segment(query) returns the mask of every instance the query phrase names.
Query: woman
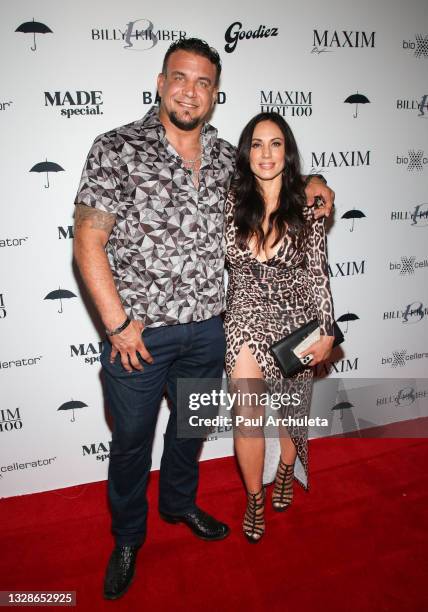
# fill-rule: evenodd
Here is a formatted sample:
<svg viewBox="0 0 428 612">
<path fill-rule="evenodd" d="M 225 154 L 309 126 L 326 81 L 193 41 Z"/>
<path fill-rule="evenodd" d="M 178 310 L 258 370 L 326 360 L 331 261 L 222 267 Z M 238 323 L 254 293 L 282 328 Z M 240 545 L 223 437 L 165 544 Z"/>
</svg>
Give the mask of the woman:
<svg viewBox="0 0 428 612">
<path fill-rule="evenodd" d="M 240 391 L 239 399 L 247 391 L 259 393 L 283 377 L 269 350 L 272 344 L 317 317 L 322 337 L 300 356 L 311 354 L 310 366 L 291 379 L 300 395 L 300 405 L 295 412 L 300 417 L 309 413 L 313 366 L 328 358 L 333 345 L 333 308 L 328 275 L 324 219 L 315 220 L 313 208 L 306 207 L 305 183 L 301 175 L 298 149 L 291 129 L 282 117 L 275 113 L 260 113 L 246 125 L 240 138 L 237 155 L 237 173 L 226 206 L 226 258 L 229 274 L 225 323 L 227 345 L 226 370 L 234 391 Z M 258 542 L 265 531 L 263 472 L 266 446 L 262 426 L 253 418 L 254 425 L 235 427 L 235 449 L 248 495 L 248 502 L 242 530 L 250 542 Z M 293 475 L 297 478 L 295 467 L 302 467 L 306 484 L 308 474 L 307 431 L 293 427 L 280 427 L 280 454 L 272 497 L 273 509 L 283 512 L 292 502 Z M 237 401 L 234 408 L 235 416 L 257 417 L 265 412 L 262 406 L 249 406 Z"/>
</svg>

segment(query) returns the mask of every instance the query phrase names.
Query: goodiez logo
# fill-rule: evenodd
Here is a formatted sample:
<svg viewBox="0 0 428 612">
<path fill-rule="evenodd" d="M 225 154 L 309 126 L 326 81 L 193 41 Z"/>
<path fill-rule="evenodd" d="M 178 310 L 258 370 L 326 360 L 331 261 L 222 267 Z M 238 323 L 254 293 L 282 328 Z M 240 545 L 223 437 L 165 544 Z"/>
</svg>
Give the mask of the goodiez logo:
<svg viewBox="0 0 428 612">
<path fill-rule="evenodd" d="M 428 316 L 428 307 L 424 306 L 421 301 L 414 301 L 406 306 L 402 309 L 398 309 L 393 311 L 388 311 L 383 313 L 383 320 L 389 320 L 400 321 L 404 324 L 412 324 L 417 323 L 421 321 Z"/>
<path fill-rule="evenodd" d="M 409 275 L 413 275 L 421 269 L 428 267 L 428 259 L 418 260 L 417 261 L 416 256 L 401 256 L 400 262 L 389 262 L 389 271 L 398 271 L 401 276 Z"/>
<path fill-rule="evenodd" d="M 101 105 L 104 104 L 102 97 L 103 92 L 100 90 L 92 90 L 88 91 L 82 90 L 76 90 L 72 92 L 70 91 L 61 92 L 61 91 L 50 92 L 44 91 L 44 106 L 60 107 L 60 115 L 69 119 L 74 116 L 102 115 Z"/>
<path fill-rule="evenodd" d="M 420 99 L 396 99 L 396 106 L 397 110 L 405 110 L 418 111 L 417 117 L 428 118 L 428 94 L 424 94 Z"/>
<path fill-rule="evenodd" d="M 84 344 L 84 343 L 77 345 L 70 345 L 70 358 L 79 357 L 84 357 L 84 363 L 91 365 L 100 361 L 100 355 L 102 351 L 103 341 L 97 341 L 99 342 Z"/>
<path fill-rule="evenodd" d="M 428 57 L 428 34 L 424 35 L 420 34 L 415 34 L 415 42 L 408 40 L 409 41 L 403 40 L 402 43 L 402 48 L 408 50 L 412 50 L 415 57 L 420 58 L 424 57 Z"/>
<path fill-rule="evenodd" d="M 414 209 L 406 211 L 391 211 L 390 221 L 408 221 L 411 227 L 428 227 L 428 203 L 423 203 L 421 204 L 415 205 Z"/>
<path fill-rule="evenodd" d="M 28 236 L 24 237 L 16 238 L 10 238 L 0 239 L 0 248 L 9 247 L 15 247 L 20 246 L 28 240 Z"/>
<path fill-rule="evenodd" d="M 63 312 L 63 305 L 62 300 L 65 299 L 76 298 L 77 296 L 69 290 L 61 289 L 59 286 L 58 290 L 50 291 L 44 298 L 44 300 L 59 300 L 60 304 L 60 308 L 57 312 L 61 315 Z"/>
<path fill-rule="evenodd" d="M 313 32 L 313 44 L 311 53 L 322 54 L 320 53 L 331 52 L 340 48 L 375 48 L 375 32 L 368 33 L 363 31 L 349 31 L 345 30 L 339 31 L 335 30 L 333 31 L 325 30 L 321 32 L 315 29 Z"/>
<path fill-rule="evenodd" d="M 161 100 L 160 96 L 159 96 L 158 92 L 153 93 L 152 91 L 143 91 L 143 105 L 159 105 Z M 216 103 L 220 105 L 226 103 L 226 93 L 223 91 L 217 91 L 217 99 Z"/>
<path fill-rule="evenodd" d="M 311 172 L 316 173 L 321 170 L 328 170 L 328 168 L 370 166 L 370 155 L 371 151 L 365 151 L 367 152 L 355 151 L 323 152 L 319 153 L 311 152 Z"/>
<path fill-rule="evenodd" d="M 357 92 L 357 93 L 351 95 L 347 97 L 344 101 L 344 103 L 353 104 L 355 104 L 355 112 L 353 115 L 354 119 L 358 117 L 358 108 L 359 104 L 365 104 L 370 103 L 370 100 L 364 95 Z"/>
<path fill-rule="evenodd" d="M 424 352 L 424 353 L 415 352 L 409 355 L 407 349 L 401 349 L 399 350 L 392 351 L 392 356 L 386 357 L 381 357 L 381 365 L 387 365 L 393 368 L 400 367 L 404 367 L 411 361 L 419 360 L 428 358 L 428 353 Z"/>
<path fill-rule="evenodd" d="M 40 34 L 53 33 L 51 29 L 46 25 L 40 22 L 35 22 L 34 18 L 29 22 L 25 22 L 16 28 L 15 32 L 28 33 L 33 34 L 33 46 L 29 47 L 32 51 L 36 51 L 37 47 L 36 40 L 36 34 Z"/>
<path fill-rule="evenodd" d="M 124 42 L 123 48 L 127 50 L 136 51 L 143 51 L 151 49 L 160 41 L 165 41 L 172 42 L 186 38 L 186 31 L 172 29 L 165 29 L 157 28 L 148 18 L 141 18 L 129 22 L 123 26 L 116 28 L 93 28 L 91 31 L 91 39 L 94 41 L 119 41 Z"/>
<path fill-rule="evenodd" d="M 2 319 L 6 318 L 7 314 L 7 312 L 5 304 L 4 294 L 2 292 L 0 295 L 0 319 Z"/>
<path fill-rule="evenodd" d="M 95 456 L 97 460 L 103 462 L 108 459 L 109 459 L 111 447 L 111 441 L 105 443 L 101 442 L 98 442 L 86 445 L 82 445 L 82 452 L 83 456 Z"/>
<path fill-rule="evenodd" d="M 332 277 L 341 277 L 359 275 L 363 275 L 365 272 L 365 260 L 358 261 L 349 261 L 337 263 L 328 264 L 329 275 Z"/>
<path fill-rule="evenodd" d="M 40 162 L 34 165 L 28 172 L 46 173 L 46 182 L 44 186 L 46 188 L 50 188 L 49 177 L 49 172 L 56 172 L 65 171 L 58 163 L 48 161 L 46 157 L 45 162 Z"/>
<path fill-rule="evenodd" d="M 414 387 L 410 386 L 405 386 L 398 391 L 396 395 L 382 396 L 384 397 L 377 398 L 376 403 L 377 406 L 384 406 L 392 403 L 396 406 L 400 407 L 406 407 L 411 405 L 417 400 L 422 399 L 428 397 L 428 390 L 417 391 Z"/>
<path fill-rule="evenodd" d="M 428 157 L 424 157 L 424 151 L 420 150 L 408 149 L 408 156 L 396 156 L 396 165 L 403 165 L 407 164 L 407 171 L 422 171 L 427 163 L 428 165 Z"/>
<path fill-rule="evenodd" d="M 357 219 L 361 219 L 366 218 L 366 215 L 360 210 L 354 208 L 345 212 L 341 217 L 341 219 L 353 220 L 350 224 L 349 231 L 352 232 L 354 231 L 354 226 L 356 218 Z"/>
<path fill-rule="evenodd" d="M 285 117 L 308 117 L 312 115 L 312 91 L 303 92 L 305 91 L 285 90 L 280 91 L 266 90 L 260 90 L 260 112 L 275 112 Z"/>
<path fill-rule="evenodd" d="M 277 37 L 279 29 L 275 27 L 260 25 L 255 30 L 244 30 L 242 22 L 236 21 L 228 27 L 225 33 L 225 38 L 226 44 L 224 48 L 227 53 L 231 53 L 235 51 L 237 47 L 238 41 L 273 37 Z"/>
<path fill-rule="evenodd" d="M 20 409 L 18 406 L 15 410 L 7 409 L 0 409 L 0 433 L 13 431 L 22 429 L 23 425 L 22 418 L 20 413 Z"/>
<path fill-rule="evenodd" d="M 74 422 L 76 421 L 75 414 L 75 410 L 80 409 L 87 407 L 88 407 L 86 403 L 76 400 L 72 400 L 64 403 L 59 407 L 58 407 L 57 411 L 71 411 L 72 415 L 70 422 Z"/>
</svg>

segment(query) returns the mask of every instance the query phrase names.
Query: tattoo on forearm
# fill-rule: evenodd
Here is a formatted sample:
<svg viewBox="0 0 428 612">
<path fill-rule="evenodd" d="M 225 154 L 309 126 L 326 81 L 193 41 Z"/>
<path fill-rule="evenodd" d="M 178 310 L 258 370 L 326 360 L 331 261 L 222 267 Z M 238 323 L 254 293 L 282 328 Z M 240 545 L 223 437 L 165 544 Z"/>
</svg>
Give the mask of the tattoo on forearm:
<svg viewBox="0 0 428 612">
<path fill-rule="evenodd" d="M 77 204 L 75 208 L 75 228 L 78 229 L 85 225 L 93 229 L 100 229 L 110 234 L 115 222 L 115 214 L 107 213 L 83 204 Z"/>
</svg>

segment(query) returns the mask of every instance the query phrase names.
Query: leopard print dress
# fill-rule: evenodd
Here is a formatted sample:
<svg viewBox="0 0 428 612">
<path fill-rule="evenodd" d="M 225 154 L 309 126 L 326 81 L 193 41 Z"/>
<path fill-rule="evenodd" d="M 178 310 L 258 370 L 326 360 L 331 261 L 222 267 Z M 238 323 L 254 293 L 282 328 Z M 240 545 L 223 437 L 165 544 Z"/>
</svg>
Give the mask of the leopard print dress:
<svg viewBox="0 0 428 612">
<path fill-rule="evenodd" d="M 313 207 L 304 209 L 305 226 L 299 233 L 287 231 L 284 239 L 274 255 L 265 262 L 259 262 L 253 255 L 249 247 L 241 250 L 236 243 L 236 228 L 234 224 L 234 196 L 230 193 L 225 208 L 225 230 L 226 264 L 228 272 L 225 324 L 227 346 L 226 355 L 226 373 L 230 379 L 242 345 L 246 343 L 256 359 L 269 390 L 278 381 L 286 382 L 268 349 L 272 344 L 317 317 L 322 335 L 331 335 L 334 317 L 328 272 L 326 238 L 323 218 L 316 220 L 313 214 Z M 308 490 L 308 439 L 306 427 L 289 425 L 286 429 L 297 450 L 294 477 L 304 488 Z M 293 408 L 293 414 L 287 413 L 294 418 L 309 416 L 312 389 L 313 369 L 308 367 L 287 381 L 295 386 L 301 398 L 300 405 Z M 268 434 L 266 438 L 265 466 L 263 479 L 265 484 L 274 479 L 280 455 L 279 438 Z"/>
</svg>

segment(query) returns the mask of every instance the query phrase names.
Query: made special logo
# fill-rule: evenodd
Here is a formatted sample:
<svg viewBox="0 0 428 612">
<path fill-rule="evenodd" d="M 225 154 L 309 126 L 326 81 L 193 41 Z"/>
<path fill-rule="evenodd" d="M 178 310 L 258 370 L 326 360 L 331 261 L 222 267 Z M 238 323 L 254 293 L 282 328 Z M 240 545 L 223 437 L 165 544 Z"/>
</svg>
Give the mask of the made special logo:
<svg viewBox="0 0 428 612">
<path fill-rule="evenodd" d="M 34 165 L 29 171 L 30 172 L 42 173 L 46 173 L 46 181 L 44 185 L 45 188 L 50 188 L 49 175 L 50 172 L 59 172 L 65 170 L 60 165 L 54 162 L 48 161 L 46 157 L 45 162 L 40 162 Z"/>
<path fill-rule="evenodd" d="M 20 413 L 20 409 L 18 406 L 15 410 L 7 409 L 0 409 L 0 433 L 13 431 L 22 429 L 23 425 L 22 418 Z"/>
<path fill-rule="evenodd" d="M 143 105 L 160 105 L 161 99 L 158 92 L 147 91 L 143 91 Z M 216 103 L 220 105 L 226 103 L 226 93 L 223 91 L 217 91 L 217 99 Z"/>
<path fill-rule="evenodd" d="M 28 240 L 28 236 L 24 237 L 8 238 L 4 238 L 0 239 L 0 248 L 11 247 L 16 247 L 21 246 Z"/>
<path fill-rule="evenodd" d="M 412 149 L 408 149 L 408 156 L 396 156 L 396 165 L 407 165 L 407 171 L 422 171 L 427 163 L 428 165 L 428 157 L 424 157 L 424 151 L 420 149 L 418 150 Z"/>
<path fill-rule="evenodd" d="M 35 21 L 33 17 L 32 21 L 22 23 L 21 25 L 16 28 L 15 32 L 18 32 L 26 34 L 32 34 L 33 44 L 30 48 L 32 51 L 36 51 L 37 47 L 36 40 L 36 34 L 42 34 L 53 33 L 49 27 L 43 23 Z"/>
<path fill-rule="evenodd" d="M 8 465 L 4 465 L 0 466 L 0 479 L 8 472 L 30 469 L 41 467 L 50 466 L 55 460 L 56 462 L 57 456 L 49 458 L 43 459 L 37 459 L 30 461 L 22 463 L 14 462 Z"/>
<path fill-rule="evenodd" d="M 346 359 L 335 361 L 326 361 L 314 366 L 314 373 L 316 377 L 323 377 L 332 373 L 342 374 L 353 371 L 358 371 L 359 362 L 359 358 L 357 356 L 354 360 Z"/>
<path fill-rule="evenodd" d="M 418 58 L 428 57 L 428 34 L 423 35 L 421 34 L 415 34 L 415 42 L 410 40 L 402 40 L 402 48 L 404 49 L 413 51 L 413 55 Z"/>
<path fill-rule="evenodd" d="M 2 319 L 6 318 L 7 314 L 4 295 L 2 292 L 0 295 L 0 319 Z"/>
<path fill-rule="evenodd" d="M 37 365 L 39 364 L 43 356 L 42 355 L 38 356 L 21 358 L 15 360 L 5 361 L 0 361 L 0 369 L 11 369 L 17 367 L 23 367 Z"/>
<path fill-rule="evenodd" d="M 278 90 L 260 90 L 260 112 L 275 112 L 285 117 L 308 117 L 312 115 L 312 91 Z"/>
<path fill-rule="evenodd" d="M 103 462 L 108 459 L 109 459 L 111 447 L 111 441 L 103 443 L 104 442 L 98 442 L 86 445 L 82 445 L 82 452 L 83 456 L 95 456 L 96 460 Z"/>
<path fill-rule="evenodd" d="M 417 117 L 428 118 L 428 94 L 424 94 L 420 99 L 396 99 L 396 106 L 397 110 L 404 110 L 417 111 Z"/>
<path fill-rule="evenodd" d="M 89 406 L 83 402 L 78 400 L 72 400 L 74 399 L 71 400 L 66 402 L 62 404 L 62 405 L 58 407 L 57 411 L 67 411 L 71 412 L 71 415 L 70 422 L 75 422 L 76 420 L 75 414 L 75 410 L 79 410 Z"/>
<path fill-rule="evenodd" d="M 344 101 L 344 103 L 351 104 L 355 105 L 355 111 L 353 115 L 354 119 L 358 117 L 358 109 L 359 105 L 363 104 L 367 104 L 371 101 L 364 95 L 357 92 L 357 93 L 349 95 Z"/>
<path fill-rule="evenodd" d="M 58 232 L 58 238 L 59 240 L 66 239 L 74 239 L 74 229 L 73 225 L 68 225 L 67 227 L 63 226 L 57 226 Z"/>
<path fill-rule="evenodd" d="M 375 32 L 353 31 L 344 30 L 340 31 L 336 30 L 332 31 L 327 30 L 321 31 L 315 29 L 313 32 L 313 43 L 311 53 L 322 54 L 320 53 L 331 52 L 341 48 L 375 48 Z"/>
<path fill-rule="evenodd" d="M 242 23 L 237 20 L 228 27 L 225 33 L 225 38 L 226 44 L 224 48 L 227 53 L 231 53 L 235 51 L 237 47 L 238 41 L 274 37 L 278 37 L 278 27 L 259 25 L 258 28 L 245 30 Z"/>
<path fill-rule="evenodd" d="M 153 22 L 146 18 L 141 18 L 129 22 L 120 27 L 112 28 L 93 28 L 91 31 L 91 39 L 94 41 L 119 41 L 125 43 L 121 46 L 126 50 L 137 51 L 143 51 L 151 49 L 161 41 L 166 41 L 170 43 L 187 37 L 186 31 L 174 29 L 167 29 L 156 27 Z"/>
<path fill-rule="evenodd" d="M 391 212 L 390 221 L 407 221 L 411 227 L 428 227 L 428 203 L 423 203 L 421 204 L 415 205 L 414 209 L 412 209 L 405 211 L 395 211 Z"/>
<path fill-rule="evenodd" d="M 63 311 L 63 300 L 78 297 L 74 293 L 68 290 L 63 289 L 59 288 L 48 293 L 44 298 L 44 300 L 58 300 L 60 304 L 60 308 L 57 312 L 62 315 Z"/>
<path fill-rule="evenodd" d="M 392 356 L 384 357 L 381 358 L 381 365 L 387 365 L 393 368 L 400 367 L 404 367 L 410 362 L 417 361 L 423 359 L 428 359 L 428 353 L 426 352 L 420 353 L 416 352 L 409 354 L 406 349 L 402 349 L 398 350 L 392 351 Z"/>
<path fill-rule="evenodd" d="M 398 271 L 401 276 L 410 275 L 414 275 L 416 272 L 428 267 L 428 259 L 417 260 L 416 256 L 401 256 L 400 262 L 389 262 L 389 271 Z"/>
<path fill-rule="evenodd" d="M 353 151 L 325 152 L 318 153 L 314 152 L 311 153 L 311 173 L 318 173 L 322 170 L 326 171 L 331 168 L 352 167 L 369 166 L 371 161 L 370 156 L 371 151 L 366 151 L 366 152 L 351 150 Z"/>
<path fill-rule="evenodd" d="M 361 275 L 365 274 L 365 259 L 360 261 L 348 261 L 328 264 L 329 275 L 334 278 Z"/>
<path fill-rule="evenodd" d="M 74 116 L 103 115 L 101 107 L 104 103 L 102 99 L 103 92 L 100 90 L 76 90 L 72 91 L 66 91 L 44 92 L 44 107 L 60 107 L 60 115 L 69 119 Z"/>
<path fill-rule="evenodd" d="M 0 111 L 5 111 L 9 109 L 13 102 L 11 101 L 5 102 L 7 101 L 0 101 Z"/>
<path fill-rule="evenodd" d="M 343 214 L 342 213 L 341 219 L 349 220 L 349 231 L 353 233 L 355 226 L 355 221 L 358 219 L 362 219 L 366 218 L 366 216 L 362 211 L 355 208 L 352 209 L 347 211 Z"/>
<path fill-rule="evenodd" d="M 391 311 L 383 312 L 383 320 L 390 320 L 399 321 L 404 324 L 413 324 L 422 321 L 425 317 L 425 321 L 428 314 L 428 307 L 424 306 L 421 301 L 414 301 L 403 308 Z"/>
<path fill-rule="evenodd" d="M 417 391 L 414 387 L 410 386 L 406 386 L 402 388 L 395 394 L 384 396 L 377 398 L 376 403 L 377 406 L 385 406 L 390 404 L 394 404 L 395 406 L 406 407 L 412 405 L 416 401 L 420 399 L 428 398 L 428 390 L 425 389 Z"/>
<path fill-rule="evenodd" d="M 84 363 L 91 365 L 100 361 L 100 355 L 102 351 L 103 342 L 101 341 L 92 343 L 75 345 L 70 345 L 70 358 L 79 357 L 84 357 Z"/>
</svg>

